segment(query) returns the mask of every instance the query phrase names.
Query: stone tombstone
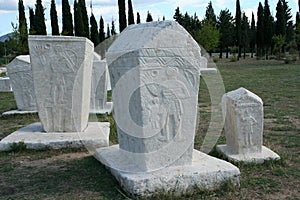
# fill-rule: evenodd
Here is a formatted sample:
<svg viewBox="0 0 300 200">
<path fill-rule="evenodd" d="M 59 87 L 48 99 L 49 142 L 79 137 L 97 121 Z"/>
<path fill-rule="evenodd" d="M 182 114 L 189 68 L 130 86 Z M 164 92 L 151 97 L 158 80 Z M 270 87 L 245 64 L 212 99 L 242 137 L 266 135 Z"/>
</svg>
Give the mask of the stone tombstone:
<svg viewBox="0 0 300 200">
<path fill-rule="evenodd" d="M 227 151 L 233 154 L 241 154 L 258 153 L 262 151 L 263 139 L 263 103 L 262 99 L 253 93 L 244 88 L 240 88 L 236 90 L 229 92 L 223 96 L 222 100 L 223 110 L 225 118 L 225 124 L 224 128 L 225 132 L 227 147 Z"/>
<path fill-rule="evenodd" d="M 86 38 L 61 36 L 29 36 L 29 46 L 34 82 L 36 96 L 38 108 L 38 113 L 45 132 L 81 132 L 87 127 L 90 103 L 91 85 L 91 78 L 93 55 L 93 43 Z"/>
<path fill-rule="evenodd" d="M 106 60 L 101 60 L 101 56 L 96 53 L 94 53 L 93 67 L 92 74 L 91 96 L 91 100 L 90 107 L 91 111 L 103 110 L 105 108 L 107 100 L 107 94 L 108 74 L 108 70 Z"/>
<path fill-rule="evenodd" d="M 33 79 L 31 66 L 30 61 L 30 56 L 28 55 L 20 55 L 22 56 L 18 56 L 12 61 L 7 65 L 7 72 L 10 79 L 11 84 L 16 102 L 19 111 L 33 111 L 37 110 L 36 99 L 34 89 Z"/>
<path fill-rule="evenodd" d="M 188 165 L 192 163 L 192 156 L 194 144 L 194 139 L 196 123 L 198 93 L 200 74 L 200 48 L 184 28 L 175 22 L 169 21 L 163 22 L 146 23 L 139 26 L 129 26 L 112 45 L 106 54 L 106 58 L 109 65 L 110 78 L 112 86 L 114 106 L 114 116 L 116 120 L 119 145 L 120 149 L 138 156 L 135 160 L 138 166 L 136 170 L 149 171 L 163 167 L 181 165 Z"/>
<path fill-rule="evenodd" d="M 0 92 L 11 92 L 12 90 L 12 88 L 10 82 L 10 78 L 8 77 L 0 77 Z"/>
</svg>

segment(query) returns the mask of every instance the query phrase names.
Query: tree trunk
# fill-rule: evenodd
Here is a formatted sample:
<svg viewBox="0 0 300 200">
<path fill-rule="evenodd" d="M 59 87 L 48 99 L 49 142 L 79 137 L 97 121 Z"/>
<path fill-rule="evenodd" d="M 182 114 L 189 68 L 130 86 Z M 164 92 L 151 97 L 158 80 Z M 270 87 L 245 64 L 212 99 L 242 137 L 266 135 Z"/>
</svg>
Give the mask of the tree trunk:
<svg viewBox="0 0 300 200">
<path fill-rule="evenodd" d="M 239 45 L 239 50 L 237 51 L 239 51 L 238 56 L 239 58 L 243 57 L 241 55 L 242 46 L 240 45 Z"/>
<path fill-rule="evenodd" d="M 253 58 L 253 49 L 254 49 L 252 45 L 251 47 L 251 58 Z"/>
<path fill-rule="evenodd" d="M 212 51 L 209 51 L 209 54 L 211 58 L 212 56 Z"/>
<path fill-rule="evenodd" d="M 270 59 L 269 58 L 268 53 L 268 47 L 266 47 L 266 60 Z"/>
<path fill-rule="evenodd" d="M 244 50 L 243 55 L 244 53 L 243 58 L 246 59 L 246 49 L 244 45 L 243 50 Z"/>
<path fill-rule="evenodd" d="M 229 56 L 229 47 L 227 45 L 226 50 L 226 58 L 230 57 Z M 299 52 L 300 52 L 300 51 L 299 50 Z"/>
<path fill-rule="evenodd" d="M 219 58 L 222 59 L 223 53 L 223 48 L 221 46 L 220 51 L 220 53 Z"/>
</svg>

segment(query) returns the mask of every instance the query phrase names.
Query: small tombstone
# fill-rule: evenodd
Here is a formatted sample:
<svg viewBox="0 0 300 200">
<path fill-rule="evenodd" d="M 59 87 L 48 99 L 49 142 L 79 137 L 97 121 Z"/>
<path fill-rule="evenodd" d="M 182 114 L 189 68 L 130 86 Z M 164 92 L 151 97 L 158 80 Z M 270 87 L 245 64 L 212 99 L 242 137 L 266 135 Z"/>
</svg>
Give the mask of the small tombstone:
<svg viewBox="0 0 300 200">
<path fill-rule="evenodd" d="M 12 92 L 12 88 L 10 82 L 10 78 L 8 77 L 0 77 L 0 92 Z"/>
<path fill-rule="evenodd" d="M 96 53 L 94 53 L 93 67 L 92 76 L 91 95 L 90 112 L 93 113 L 110 113 L 112 109 L 112 104 L 111 102 L 107 102 L 107 97 L 108 77 L 108 70 L 106 60 L 101 60 L 101 56 Z"/>
<path fill-rule="evenodd" d="M 279 159 L 279 156 L 267 148 L 263 146 L 263 103 L 262 99 L 253 93 L 249 91 L 244 88 L 240 88 L 224 95 L 222 99 L 222 105 L 225 123 L 224 129 L 226 138 L 226 145 L 221 145 L 217 146 L 217 149 L 226 155 L 230 159 L 240 161 L 258 162 L 262 162 L 267 159 Z"/>
<path fill-rule="evenodd" d="M 213 158 L 194 149 L 194 139 L 196 127 L 198 93 L 200 77 L 200 48 L 186 30 L 176 22 L 168 21 L 162 21 L 129 26 L 120 35 L 107 52 L 106 56 L 109 67 L 113 94 L 114 108 L 114 116 L 116 121 L 119 145 L 97 150 L 95 156 L 98 159 L 110 169 L 125 190 L 134 195 L 151 195 L 160 190 L 169 191 L 175 191 L 181 194 L 187 192 L 196 186 L 207 188 L 216 188 L 222 181 L 230 179 L 236 184 L 238 180 L 239 170 L 227 162 Z M 220 175 L 221 179 L 216 180 L 212 178 Z"/>
<path fill-rule="evenodd" d="M 87 127 L 90 103 L 91 83 L 91 78 L 93 55 L 93 43 L 85 38 L 74 37 L 36 36 L 29 36 L 29 46 L 37 103 L 39 116 L 44 129 L 47 132 L 81 132 Z"/>
<path fill-rule="evenodd" d="M 19 111 L 35 111 L 37 110 L 36 101 L 33 82 L 32 71 L 30 61 L 30 56 L 28 55 L 23 55 L 17 57 L 11 62 L 7 65 L 7 69 L 8 75 L 10 79 L 12 88 L 17 105 Z"/>
</svg>

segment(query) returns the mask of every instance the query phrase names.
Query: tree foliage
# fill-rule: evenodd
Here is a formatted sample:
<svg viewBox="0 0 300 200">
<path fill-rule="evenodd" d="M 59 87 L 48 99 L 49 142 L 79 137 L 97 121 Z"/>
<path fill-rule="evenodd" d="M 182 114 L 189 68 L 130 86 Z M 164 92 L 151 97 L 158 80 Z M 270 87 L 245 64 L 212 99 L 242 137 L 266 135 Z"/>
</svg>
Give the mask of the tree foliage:
<svg viewBox="0 0 300 200">
<path fill-rule="evenodd" d="M 69 2 L 68 0 L 62 0 L 62 35 L 73 36 L 73 26 L 72 15 L 70 11 L 70 7 Z"/>
<path fill-rule="evenodd" d="M 216 16 L 214 12 L 214 10 L 212 6 L 212 2 L 211 1 L 207 4 L 209 5 L 206 7 L 205 19 L 209 20 L 213 25 L 216 25 Z"/>
<path fill-rule="evenodd" d="M 85 33 L 83 20 L 82 15 L 81 7 L 79 3 L 75 0 L 74 3 L 74 28 L 75 36 L 81 37 L 85 37 L 86 35 Z"/>
<path fill-rule="evenodd" d="M 35 6 L 35 15 L 34 19 L 35 29 L 36 33 L 34 34 L 41 35 L 47 35 L 46 28 L 44 12 L 44 8 L 43 7 L 42 2 L 41 0 L 37 0 Z"/>
<path fill-rule="evenodd" d="M 18 34 L 19 45 L 20 49 L 20 53 L 23 54 L 28 53 L 28 34 L 26 18 L 25 14 L 25 10 L 23 2 L 23 0 L 19 0 L 18 4 L 19 18 Z"/>
<path fill-rule="evenodd" d="M 92 14 L 90 18 L 91 29 L 90 32 L 91 38 L 90 36 L 92 43 L 93 41 L 95 48 L 100 42 L 98 28 L 97 22 L 94 16 L 94 14 Z"/>
<path fill-rule="evenodd" d="M 127 26 L 126 13 L 125 4 L 125 0 L 118 0 L 119 16 L 119 27 L 121 33 Z"/>
<path fill-rule="evenodd" d="M 57 13 L 56 9 L 55 0 L 51 0 L 50 16 L 51 20 L 52 34 L 53 35 L 59 35 L 59 31 L 58 20 Z"/>
<path fill-rule="evenodd" d="M 264 40 L 264 20 L 263 7 L 261 3 L 259 3 L 257 14 L 257 31 L 256 36 L 257 50 L 257 54 L 259 57 L 263 56 Z"/>
<path fill-rule="evenodd" d="M 89 22 L 87 13 L 86 4 L 85 0 L 78 0 L 78 4 L 80 7 L 81 15 L 83 26 L 83 36 L 87 38 L 91 37 L 89 35 Z"/>
<path fill-rule="evenodd" d="M 270 9 L 268 2 L 268 0 L 265 0 L 263 12 L 263 18 L 264 30 L 263 28 L 264 41 L 266 56 L 267 60 L 268 58 L 269 48 L 271 47 L 272 41 L 272 37 L 274 33 L 273 32 L 273 17 L 271 16 Z"/>
<path fill-rule="evenodd" d="M 29 33 L 30 35 L 34 35 L 35 33 L 35 28 L 34 25 L 35 27 L 34 22 L 35 22 L 34 17 L 34 12 L 33 8 L 29 7 L 29 16 L 30 24 Z"/>
<path fill-rule="evenodd" d="M 255 22 L 254 13 L 252 12 L 251 26 L 250 31 L 250 42 L 251 54 L 251 58 L 253 58 L 254 48 L 255 50 L 256 38 L 256 29 Z"/>
<path fill-rule="evenodd" d="M 242 57 L 241 56 L 241 19 L 242 13 L 241 15 L 240 1 L 238 0 L 236 0 L 236 7 L 235 24 L 235 30 L 236 44 L 238 47 L 238 58 Z"/>
<path fill-rule="evenodd" d="M 250 31 L 248 18 L 244 12 L 242 15 L 241 28 L 242 32 L 241 33 L 241 44 L 244 50 L 243 53 L 244 51 L 244 60 L 245 58 L 246 48 L 248 47 L 249 41 L 249 33 Z"/>
<path fill-rule="evenodd" d="M 213 25 L 211 21 L 205 20 L 202 21 L 202 26 L 200 30 L 198 30 L 195 36 L 196 41 L 206 49 L 210 54 L 211 56 L 212 51 L 216 49 L 218 47 L 220 35 L 219 30 Z"/>
<path fill-rule="evenodd" d="M 99 37 L 100 43 L 104 41 L 105 39 L 104 25 L 104 21 L 101 15 L 100 19 L 100 23 L 98 24 L 100 24 L 99 29 Z"/>
<path fill-rule="evenodd" d="M 148 10 L 147 15 L 146 22 L 150 22 L 154 20 L 153 19 L 151 14 Z"/>
<path fill-rule="evenodd" d="M 140 16 L 139 12 L 137 12 L 137 24 L 141 23 Z"/>
<path fill-rule="evenodd" d="M 111 33 L 112 36 L 116 34 L 115 26 L 114 21 L 115 20 L 112 20 Z"/>
<path fill-rule="evenodd" d="M 222 53 L 224 48 L 226 48 L 226 58 L 228 58 L 228 47 L 232 45 L 233 45 L 233 28 L 234 30 L 233 23 L 233 18 L 229 10 L 227 9 L 223 10 L 221 10 L 219 15 L 218 20 L 217 27 L 219 28 L 220 34 L 220 58 L 222 58 Z"/>
<path fill-rule="evenodd" d="M 128 0 L 128 25 L 134 24 L 135 23 L 134 20 L 134 16 L 133 12 L 132 1 L 130 0 Z"/>
</svg>

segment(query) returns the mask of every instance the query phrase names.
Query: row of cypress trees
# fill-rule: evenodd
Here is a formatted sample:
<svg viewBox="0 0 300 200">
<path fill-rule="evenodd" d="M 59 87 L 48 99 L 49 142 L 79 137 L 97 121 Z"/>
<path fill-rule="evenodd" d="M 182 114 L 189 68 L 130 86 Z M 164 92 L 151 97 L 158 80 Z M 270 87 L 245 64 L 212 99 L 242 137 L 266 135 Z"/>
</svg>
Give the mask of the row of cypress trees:
<svg viewBox="0 0 300 200">
<path fill-rule="evenodd" d="M 236 47 L 237 55 L 237 59 L 241 58 L 243 52 L 245 58 L 245 52 L 250 50 L 252 58 L 255 50 L 258 57 L 266 56 L 267 60 L 270 54 L 276 51 L 283 52 L 287 49 L 296 45 L 300 53 L 300 15 L 297 11 L 296 24 L 293 24 L 291 11 L 286 0 L 278 0 L 276 8 L 276 21 L 271 14 L 268 0 L 264 0 L 264 6 L 260 1 L 259 3 L 257 13 L 257 22 L 255 22 L 254 13 L 252 13 L 251 23 L 245 13 L 241 11 L 240 1 L 236 0 L 236 5 L 235 18 L 228 9 L 221 10 L 218 18 L 215 14 L 211 1 L 207 6 L 204 20 L 200 21 L 197 15 L 191 16 L 187 13 L 183 14 L 180 13 L 179 6 L 175 11 L 173 18 L 186 28 L 193 36 L 199 42 L 209 51 L 217 50 L 219 48 L 221 59 L 223 50 L 226 50 L 226 58 L 228 55 L 229 47 Z M 203 35 L 206 39 L 202 41 Z"/>
</svg>

